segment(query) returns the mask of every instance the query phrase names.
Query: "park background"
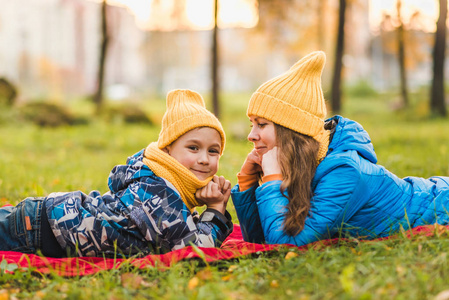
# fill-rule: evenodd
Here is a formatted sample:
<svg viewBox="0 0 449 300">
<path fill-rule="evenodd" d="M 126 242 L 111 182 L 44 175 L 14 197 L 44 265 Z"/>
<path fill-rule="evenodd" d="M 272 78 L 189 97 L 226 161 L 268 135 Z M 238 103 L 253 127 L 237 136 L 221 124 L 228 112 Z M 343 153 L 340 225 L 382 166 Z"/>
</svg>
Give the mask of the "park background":
<svg viewBox="0 0 449 300">
<path fill-rule="evenodd" d="M 245 113 L 250 96 L 261 83 L 285 71 L 300 58 L 314 50 L 324 50 L 328 56 L 323 76 L 323 85 L 330 116 L 338 113 L 360 122 L 370 134 L 380 163 L 400 177 L 415 176 L 449 175 L 449 121 L 444 111 L 447 106 L 444 85 L 439 85 L 443 105 L 432 105 L 433 91 L 448 73 L 444 56 L 434 55 L 441 4 L 446 1 L 414 0 L 316 0 L 219 0 L 216 27 L 214 20 L 214 1 L 202 0 L 169 1 L 131 0 L 101 2 L 84 0 L 0 0 L 0 204 L 16 203 L 28 196 L 43 196 L 56 191 L 107 191 L 107 176 L 114 165 L 125 163 L 126 158 L 157 139 L 165 106 L 165 93 L 174 88 L 192 88 L 202 94 L 209 109 L 215 112 L 223 122 L 228 138 L 219 173 L 236 183 L 236 174 L 252 145 L 246 140 L 250 124 Z M 156 266 L 138 271 L 124 264 L 121 268 L 75 279 L 37 274 L 31 269 L 7 273 L 5 269 L 15 269 L 14 265 L 0 264 L 0 298 L 5 299 L 49 299 L 60 298 L 83 299 L 161 298 L 166 299 L 381 299 L 448 299 L 449 283 L 448 233 L 442 231 L 433 237 L 398 238 L 374 243 L 362 243 L 356 240 L 303 253 L 290 249 L 211 264 L 195 260 L 180 262 L 168 269 Z M 343 42 L 341 38 L 342 4 L 345 9 Z M 230 200 L 229 209 L 237 223 L 234 207 Z"/>
<path fill-rule="evenodd" d="M 91 96 L 97 93 L 100 85 L 104 96 L 110 100 L 150 100 L 155 97 L 164 97 L 168 90 L 179 88 L 191 88 L 211 98 L 214 85 L 222 92 L 250 92 L 263 82 L 285 71 L 301 57 L 313 50 L 324 50 L 329 60 L 323 75 L 323 88 L 330 93 L 334 88 L 337 63 L 341 64 L 339 72 L 344 86 L 366 85 L 380 92 L 405 89 L 415 90 L 423 86 L 430 86 L 433 75 L 433 56 L 439 8 L 439 2 L 435 0 L 321 0 L 312 2 L 303 0 L 236 0 L 218 1 L 217 27 L 214 31 L 214 0 L 110 0 L 104 11 L 101 1 L 75 0 L 34 0 L 8 1 L 2 0 L 0 14 L 0 76 L 7 79 L 19 89 L 19 101 L 46 100 L 62 103 L 81 97 Z M 105 77 L 99 78 L 100 67 Z M 439 58 L 437 65 L 445 62 Z M 217 70 L 212 74 L 213 64 Z M 102 21 L 107 22 L 102 30 Z"/>
</svg>

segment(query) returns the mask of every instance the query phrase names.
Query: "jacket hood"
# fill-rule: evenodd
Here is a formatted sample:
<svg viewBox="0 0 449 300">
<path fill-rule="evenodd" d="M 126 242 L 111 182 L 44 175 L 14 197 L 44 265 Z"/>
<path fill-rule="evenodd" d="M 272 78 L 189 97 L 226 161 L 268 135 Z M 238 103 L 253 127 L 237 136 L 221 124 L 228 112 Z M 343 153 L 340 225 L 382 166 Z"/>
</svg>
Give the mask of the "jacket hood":
<svg viewBox="0 0 449 300">
<path fill-rule="evenodd" d="M 334 120 L 337 124 L 331 141 L 329 147 L 328 155 L 332 152 L 343 152 L 349 150 L 353 150 L 357 151 L 359 155 L 363 157 L 373 163 L 377 163 L 377 158 L 369 135 L 360 124 L 352 120 L 337 115 L 332 118 L 327 120 L 328 121 Z"/>
<path fill-rule="evenodd" d="M 126 165 L 118 165 L 114 167 L 110 173 L 108 180 L 108 185 L 111 192 L 116 193 L 127 189 L 130 184 L 134 182 L 139 180 L 139 178 L 152 176 L 156 177 L 152 171 L 142 162 L 143 154 L 144 150 L 142 150 L 132 156 L 128 157 Z"/>
</svg>

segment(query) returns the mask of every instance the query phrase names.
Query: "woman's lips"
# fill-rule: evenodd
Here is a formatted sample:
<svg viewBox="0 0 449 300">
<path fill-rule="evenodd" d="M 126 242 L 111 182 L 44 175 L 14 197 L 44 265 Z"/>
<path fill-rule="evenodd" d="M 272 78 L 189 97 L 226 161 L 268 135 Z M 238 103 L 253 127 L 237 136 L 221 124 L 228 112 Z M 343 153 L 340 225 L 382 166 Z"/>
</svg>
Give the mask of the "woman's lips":
<svg viewBox="0 0 449 300">
<path fill-rule="evenodd" d="M 260 147 L 255 147 L 255 149 L 258 154 L 262 154 L 266 152 L 267 148 L 267 147 L 262 146 Z"/>
</svg>

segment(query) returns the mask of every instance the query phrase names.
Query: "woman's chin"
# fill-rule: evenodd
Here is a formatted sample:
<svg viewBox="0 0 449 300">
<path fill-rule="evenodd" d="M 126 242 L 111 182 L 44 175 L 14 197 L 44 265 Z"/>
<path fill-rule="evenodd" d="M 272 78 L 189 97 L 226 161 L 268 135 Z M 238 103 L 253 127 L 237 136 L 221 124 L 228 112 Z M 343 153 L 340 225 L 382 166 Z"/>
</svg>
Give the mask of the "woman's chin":
<svg viewBox="0 0 449 300">
<path fill-rule="evenodd" d="M 264 149 L 265 150 L 257 150 L 256 152 L 259 157 L 261 157 L 266 153 L 267 153 L 268 150 Z"/>
</svg>

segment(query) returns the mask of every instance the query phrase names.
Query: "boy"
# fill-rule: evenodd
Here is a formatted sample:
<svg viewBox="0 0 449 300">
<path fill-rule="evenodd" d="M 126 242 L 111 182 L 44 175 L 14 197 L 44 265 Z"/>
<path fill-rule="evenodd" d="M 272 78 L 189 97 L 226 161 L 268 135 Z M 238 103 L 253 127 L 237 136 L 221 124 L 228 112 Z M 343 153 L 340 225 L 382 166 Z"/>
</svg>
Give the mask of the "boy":
<svg viewBox="0 0 449 300">
<path fill-rule="evenodd" d="M 102 195 L 97 191 L 93 191 L 87 195 L 79 191 L 64 193 L 52 193 L 46 197 L 28 198 L 14 206 L 0 208 L 0 250 L 35 253 L 39 250 L 43 255 L 52 257 L 75 256 L 127 256 L 139 254 L 166 252 L 184 247 L 191 244 L 203 247 L 216 247 L 232 232 L 233 227 L 230 214 L 225 210 L 231 189 L 231 183 L 222 177 L 214 176 L 218 168 L 218 162 L 225 145 L 225 134 L 219 121 L 213 114 L 206 110 L 203 99 L 198 93 L 188 90 L 174 90 L 167 94 L 167 110 L 162 121 L 162 126 L 158 141 L 150 144 L 147 148 L 128 158 L 127 164 L 115 166 L 111 172 L 108 182 L 109 192 Z M 207 208 L 199 218 L 193 207 L 206 204 Z"/>
</svg>

